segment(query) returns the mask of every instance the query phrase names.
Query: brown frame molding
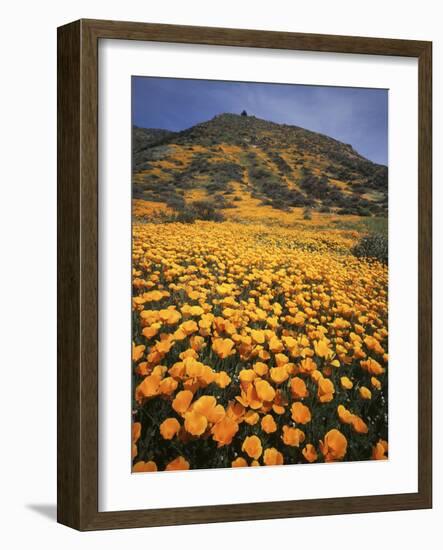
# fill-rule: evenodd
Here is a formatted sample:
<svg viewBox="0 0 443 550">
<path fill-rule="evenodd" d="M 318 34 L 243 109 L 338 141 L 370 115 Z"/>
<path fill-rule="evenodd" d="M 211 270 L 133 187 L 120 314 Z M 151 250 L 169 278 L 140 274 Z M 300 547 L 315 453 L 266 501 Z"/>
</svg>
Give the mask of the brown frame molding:
<svg viewBox="0 0 443 550">
<path fill-rule="evenodd" d="M 309 34 L 93 20 L 80 20 L 58 28 L 58 395 L 58 522 L 80 530 L 109 529 L 340 514 L 432 508 L 432 42 Z M 322 499 L 112 512 L 98 512 L 98 358 L 97 343 L 98 325 L 97 278 L 98 240 L 97 235 L 98 183 L 98 40 L 103 38 L 329 52 L 416 57 L 419 65 L 419 167 L 418 171 L 419 191 L 419 411 L 419 458 L 418 473 L 419 485 L 417 493 Z"/>
</svg>

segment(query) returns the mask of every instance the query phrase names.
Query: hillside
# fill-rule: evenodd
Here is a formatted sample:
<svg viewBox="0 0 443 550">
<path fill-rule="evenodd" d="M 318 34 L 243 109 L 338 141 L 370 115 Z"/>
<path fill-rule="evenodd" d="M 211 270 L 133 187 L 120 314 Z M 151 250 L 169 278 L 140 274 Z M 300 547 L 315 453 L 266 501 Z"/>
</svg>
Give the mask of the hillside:
<svg viewBox="0 0 443 550">
<path fill-rule="evenodd" d="M 367 216 L 386 216 L 388 207 L 387 194 L 388 169 L 364 158 L 349 145 L 329 137 L 300 127 L 270 122 L 251 116 L 224 114 L 177 133 L 164 130 L 133 128 L 133 198 L 162 204 L 170 209 L 180 211 L 192 200 L 210 200 L 218 209 L 237 209 L 242 201 L 252 200 L 255 205 L 289 212 L 295 208 L 307 208 L 321 212 Z"/>
<path fill-rule="evenodd" d="M 134 127 L 133 130 L 133 139 L 132 144 L 133 156 L 135 163 L 133 168 L 135 172 L 143 168 L 146 162 L 149 161 L 151 153 L 151 148 L 164 139 L 166 139 L 175 133 L 162 129 L 149 129 Z"/>
</svg>

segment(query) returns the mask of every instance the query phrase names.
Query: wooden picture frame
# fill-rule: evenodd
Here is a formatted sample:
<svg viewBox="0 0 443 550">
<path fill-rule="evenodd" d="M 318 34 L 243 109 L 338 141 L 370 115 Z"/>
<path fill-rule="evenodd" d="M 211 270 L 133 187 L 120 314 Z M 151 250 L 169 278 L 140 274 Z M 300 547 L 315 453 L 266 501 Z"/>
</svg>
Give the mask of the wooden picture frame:
<svg viewBox="0 0 443 550">
<path fill-rule="evenodd" d="M 432 105 L 432 46 L 431 42 L 372 38 L 321 35 L 94 20 L 80 20 L 58 28 L 58 522 L 80 530 L 91 530 L 278 518 L 430 508 L 432 504 L 432 376 L 431 372 L 432 296 L 432 181 Z M 418 492 L 414 493 L 192 507 L 110 512 L 98 512 L 98 267 L 98 43 L 100 39 L 131 40 L 263 48 L 418 58 L 419 114 L 419 166 L 418 171 L 419 193 L 419 306 L 418 449 Z"/>
</svg>

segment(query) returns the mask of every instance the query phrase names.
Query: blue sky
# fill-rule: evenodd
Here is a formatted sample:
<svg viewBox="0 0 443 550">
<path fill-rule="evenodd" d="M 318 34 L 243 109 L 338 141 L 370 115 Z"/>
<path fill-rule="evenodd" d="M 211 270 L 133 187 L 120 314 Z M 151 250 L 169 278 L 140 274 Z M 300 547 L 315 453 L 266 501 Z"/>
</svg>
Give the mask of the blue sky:
<svg viewBox="0 0 443 550">
<path fill-rule="evenodd" d="M 325 134 L 351 145 L 362 155 L 377 163 L 388 165 L 388 90 L 376 89 L 236 82 L 144 77 L 132 77 L 133 111 L 133 124 L 141 127 L 166 129 L 177 131 L 185 129 L 225 112 L 240 114 L 244 108 L 250 115 L 279 123 L 292 124 Z"/>
</svg>

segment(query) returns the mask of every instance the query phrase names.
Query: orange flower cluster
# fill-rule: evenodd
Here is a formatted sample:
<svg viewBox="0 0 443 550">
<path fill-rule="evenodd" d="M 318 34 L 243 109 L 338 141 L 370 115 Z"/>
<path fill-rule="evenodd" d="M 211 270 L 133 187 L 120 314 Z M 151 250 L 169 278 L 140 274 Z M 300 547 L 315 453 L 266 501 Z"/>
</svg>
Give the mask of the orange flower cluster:
<svg viewBox="0 0 443 550">
<path fill-rule="evenodd" d="M 329 248 L 327 232 L 322 232 L 316 249 L 313 228 L 273 228 L 260 224 L 198 222 L 191 224 L 133 224 L 133 346 L 132 353 L 134 386 L 132 444 L 133 472 L 198 468 L 255 466 L 355 460 L 386 459 L 387 455 L 387 375 L 388 361 L 387 298 L 387 268 L 381 262 L 354 258 L 349 252 L 349 237 L 343 238 L 334 230 Z"/>
</svg>

